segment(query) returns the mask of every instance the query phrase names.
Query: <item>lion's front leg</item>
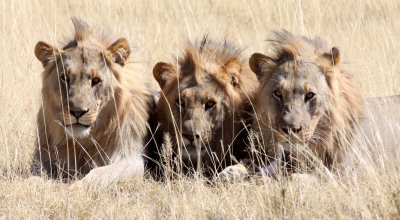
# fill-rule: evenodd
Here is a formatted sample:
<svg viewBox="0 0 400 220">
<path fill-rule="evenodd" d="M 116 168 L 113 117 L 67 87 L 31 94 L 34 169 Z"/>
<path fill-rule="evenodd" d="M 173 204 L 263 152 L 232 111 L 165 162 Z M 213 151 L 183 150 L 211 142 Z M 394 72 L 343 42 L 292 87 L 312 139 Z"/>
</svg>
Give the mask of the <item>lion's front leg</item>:
<svg viewBox="0 0 400 220">
<path fill-rule="evenodd" d="M 114 183 L 121 182 L 134 178 L 142 179 L 144 174 L 144 162 L 141 154 L 138 153 L 131 156 L 123 158 L 109 165 L 95 168 L 90 171 L 87 175 L 76 184 L 81 185 L 83 184 L 87 186 L 92 189 L 99 189 L 104 188 Z"/>
</svg>

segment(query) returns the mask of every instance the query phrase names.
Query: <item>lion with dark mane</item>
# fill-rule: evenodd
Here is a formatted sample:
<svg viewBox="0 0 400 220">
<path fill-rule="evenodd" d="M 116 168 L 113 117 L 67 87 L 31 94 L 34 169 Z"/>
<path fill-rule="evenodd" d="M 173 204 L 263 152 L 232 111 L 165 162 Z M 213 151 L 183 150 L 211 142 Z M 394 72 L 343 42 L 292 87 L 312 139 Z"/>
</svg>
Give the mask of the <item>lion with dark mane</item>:
<svg viewBox="0 0 400 220">
<path fill-rule="evenodd" d="M 83 181 L 91 184 L 104 186 L 113 182 L 133 177 L 142 178 L 144 170 L 144 163 L 141 155 L 144 147 L 143 139 L 146 135 L 146 123 L 151 100 L 151 92 L 148 82 L 152 79 L 143 70 L 140 64 L 130 57 L 130 44 L 123 38 L 115 38 L 102 30 L 91 27 L 81 19 L 72 19 L 75 29 L 75 37 L 60 50 L 55 47 L 44 42 L 37 43 L 35 50 L 35 56 L 43 63 L 44 71 L 42 77 L 43 82 L 42 95 L 42 106 L 37 114 L 38 137 L 32 170 L 35 175 L 47 175 L 51 177 L 73 178 L 84 176 Z"/>
<path fill-rule="evenodd" d="M 219 170 L 231 164 L 232 155 L 239 159 L 245 151 L 244 142 L 248 133 L 245 127 L 250 124 L 251 101 L 254 97 L 259 85 L 256 75 L 251 71 L 242 55 L 240 50 L 225 41 L 216 43 L 205 36 L 202 41 L 194 44 L 188 43 L 185 50 L 184 56 L 179 59 L 179 66 L 161 62 L 156 64 L 152 73 L 162 89 L 162 94 L 156 108 L 156 117 L 161 126 L 161 130 L 170 134 L 172 138 L 173 157 L 179 159 L 187 170 L 191 170 L 205 168 L 214 171 Z"/>
<path fill-rule="evenodd" d="M 325 166 L 330 167 L 341 161 L 343 154 L 351 145 L 363 113 L 363 101 L 359 90 L 353 81 L 353 74 L 347 70 L 339 50 L 335 47 L 330 48 L 319 38 L 311 39 L 300 36 L 296 36 L 286 31 L 281 32 L 275 32 L 275 38 L 271 40 L 275 53 L 270 56 L 256 53 L 252 55 L 249 62 L 251 68 L 257 75 L 260 81 L 260 87 L 256 102 L 257 117 L 253 120 L 253 128 L 261 134 L 259 151 L 266 155 L 270 162 L 279 157 L 285 157 L 287 168 L 292 170 L 298 167 L 300 155 L 309 152 L 321 161 Z"/>
</svg>

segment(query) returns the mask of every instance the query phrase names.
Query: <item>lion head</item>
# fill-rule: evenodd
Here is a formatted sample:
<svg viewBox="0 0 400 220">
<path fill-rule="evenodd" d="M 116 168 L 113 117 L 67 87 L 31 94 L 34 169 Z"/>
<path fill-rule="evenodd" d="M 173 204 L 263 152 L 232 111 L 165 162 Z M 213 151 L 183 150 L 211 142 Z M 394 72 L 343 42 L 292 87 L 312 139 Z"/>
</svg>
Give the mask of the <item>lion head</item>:
<svg viewBox="0 0 400 220">
<path fill-rule="evenodd" d="M 110 99 L 112 95 L 113 86 L 112 88 L 113 73 L 108 65 L 111 63 L 117 63 L 123 65 L 130 53 L 130 49 L 129 44 L 126 39 L 122 38 L 116 41 L 105 50 L 103 49 L 103 45 L 91 43 L 87 36 L 81 34 L 74 40 L 69 43 L 60 50 L 45 42 L 39 42 L 35 48 L 35 55 L 42 63 L 45 68 L 49 69 L 44 77 L 43 89 L 50 96 L 49 101 L 53 103 L 52 110 L 55 117 L 65 128 L 66 133 L 77 138 L 86 137 L 90 134 L 91 128 L 96 126 L 99 113 Z M 75 19 L 74 25 L 79 25 Z"/>
<path fill-rule="evenodd" d="M 362 114 L 362 98 L 359 91 L 352 81 L 353 77 L 344 67 L 339 50 L 335 47 L 329 48 L 320 38 L 312 39 L 293 35 L 285 30 L 281 32 L 275 32 L 275 37 L 272 41 L 276 52 L 271 57 L 256 53 L 252 55 L 249 62 L 252 70 L 257 74 L 260 81 L 260 89 L 256 104 L 256 110 L 258 118 L 254 121 L 253 128 L 260 130 L 263 136 L 265 150 L 268 156 L 276 156 L 278 146 L 282 146 L 286 152 L 298 151 L 301 145 L 317 154 L 323 161 L 325 165 L 329 166 L 340 158 L 340 152 L 351 142 L 354 127 L 358 122 Z"/>
<path fill-rule="evenodd" d="M 234 152 L 233 145 L 235 138 L 240 132 L 246 133 L 240 129 L 241 123 L 246 120 L 246 113 L 249 109 L 249 104 L 259 86 L 256 75 L 250 70 L 241 57 L 241 51 L 226 42 L 218 43 L 210 40 L 205 37 L 200 43 L 188 44 L 183 57 L 179 59 L 179 67 L 170 64 L 161 62 L 156 64 L 153 70 L 153 74 L 160 86 L 163 94 L 157 106 L 157 118 L 165 131 L 175 135 L 174 148 L 177 155 L 181 154 L 185 164 L 195 166 L 201 162 L 218 167 L 225 156 L 229 157 L 228 150 Z"/>
<path fill-rule="evenodd" d="M 43 103 L 37 118 L 39 132 L 38 145 L 35 157 L 46 171 L 59 169 L 67 172 L 71 170 L 86 173 L 94 167 L 108 165 L 118 160 L 134 155 L 141 160 L 140 155 L 143 149 L 142 140 L 147 131 L 146 124 L 151 97 L 150 77 L 146 75 L 141 66 L 130 57 L 130 47 L 128 41 L 123 38 L 116 38 L 102 30 L 90 26 L 82 20 L 73 18 L 72 20 L 75 27 L 75 37 L 59 49 L 45 42 L 38 42 L 35 48 L 35 54 L 44 67 L 43 76 L 42 99 Z"/>
</svg>

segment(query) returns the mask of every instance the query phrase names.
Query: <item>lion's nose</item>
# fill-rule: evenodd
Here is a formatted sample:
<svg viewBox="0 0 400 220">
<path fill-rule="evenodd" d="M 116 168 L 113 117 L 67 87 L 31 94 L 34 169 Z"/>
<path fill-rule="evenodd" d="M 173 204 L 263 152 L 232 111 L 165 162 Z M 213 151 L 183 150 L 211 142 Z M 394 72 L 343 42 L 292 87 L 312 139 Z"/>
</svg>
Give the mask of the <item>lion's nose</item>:
<svg viewBox="0 0 400 220">
<path fill-rule="evenodd" d="M 300 127 L 297 128 L 293 127 L 284 127 L 281 129 L 285 134 L 289 134 L 289 132 L 292 132 L 297 134 L 300 133 L 302 128 Z"/>
<path fill-rule="evenodd" d="M 84 115 L 88 112 L 88 110 L 84 111 L 80 110 L 82 111 L 72 111 L 71 109 L 70 114 L 77 118 L 78 119 Z"/>
<path fill-rule="evenodd" d="M 201 133 L 198 131 L 196 131 L 194 136 L 195 136 L 196 139 L 200 139 L 201 137 Z"/>
<path fill-rule="evenodd" d="M 182 134 L 182 136 L 186 138 L 188 141 L 193 142 L 194 140 L 198 140 L 201 139 L 201 135 L 200 132 L 195 132 L 192 134 Z"/>
</svg>

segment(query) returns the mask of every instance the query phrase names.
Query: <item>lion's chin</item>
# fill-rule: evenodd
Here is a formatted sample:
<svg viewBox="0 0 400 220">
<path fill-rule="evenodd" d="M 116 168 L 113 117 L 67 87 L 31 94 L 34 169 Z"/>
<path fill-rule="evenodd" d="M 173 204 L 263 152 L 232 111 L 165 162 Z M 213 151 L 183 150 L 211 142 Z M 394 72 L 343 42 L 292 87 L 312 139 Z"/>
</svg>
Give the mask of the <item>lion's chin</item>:
<svg viewBox="0 0 400 220">
<path fill-rule="evenodd" d="M 202 163 L 206 162 L 204 161 L 207 155 L 207 152 L 205 148 L 202 148 L 200 151 L 200 156 L 199 158 L 197 154 L 196 147 L 194 146 L 187 146 L 183 149 L 182 150 L 182 162 L 188 166 L 196 169 L 197 166 L 199 162 Z"/>
<path fill-rule="evenodd" d="M 197 161 L 198 157 L 197 153 L 196 148 L 195 146 L 188 146 L 182 150 L 182 158 L 183 160 L 192 161 Z M 200 152 L 200 157 L 205 157 L 207 153 L 206 149 L 202 148 Z"/>
<path fill-rule="evenodd" d="M 90 134 L 91 130 L 90 126 L 88 126 L 77 124 L 73 124 L 65 127 L 65 131 L 68 136 L 72 138 L 75 138 L 80 139 L 88 137 Z"/>
</svg>

